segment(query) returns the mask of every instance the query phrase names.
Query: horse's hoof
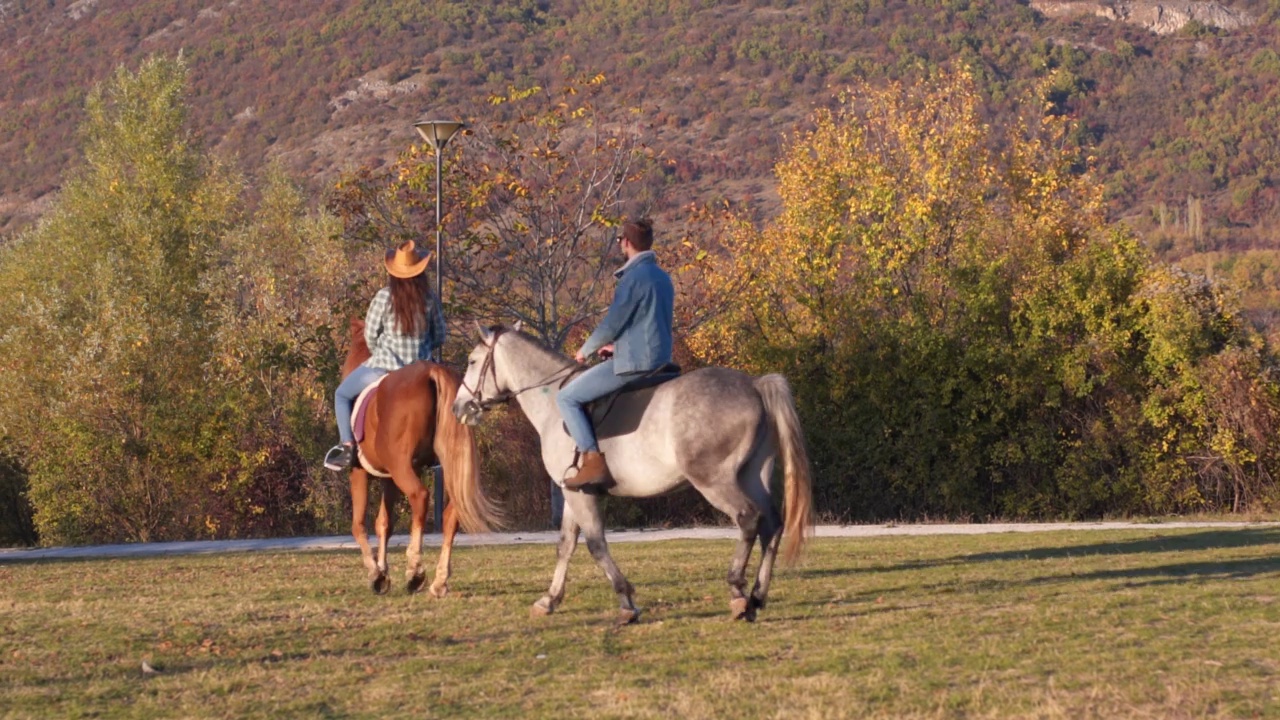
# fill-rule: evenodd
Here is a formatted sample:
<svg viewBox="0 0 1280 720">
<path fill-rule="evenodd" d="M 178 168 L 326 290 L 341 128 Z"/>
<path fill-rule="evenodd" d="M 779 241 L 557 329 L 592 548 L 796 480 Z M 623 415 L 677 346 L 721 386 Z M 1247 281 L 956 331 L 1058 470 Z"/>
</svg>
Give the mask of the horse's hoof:
<svg viewBox="0 0 1280 720">
<path fill-rule="evenodd" d="M 449 589 L 447 583 L 443 583 L 438 586 L 434 584 L 429 587 L 429 592 L 434 598 L 441 599 L 445 598 L 449 594 Z"/>
<path fill-rule="evenodd" d="M 616 620 L 617 625 L 622 626 L 638 622 L 641 612 L 640 608 L 624 608 L 619 610 Z"/>
<path fill-rule="evenodd" d="M 748 598 L 732 598 L 730 604 L 730 615 L 733 620 L 743 620 L 748 619 L 748 613 L 750 612 Z"/>
<path fill-rule="evenodd" d="M 379 595 L 384 595 L 390 590 L 391 582 L 389 578 L 385 575 L 379 575 L 370 581 L 370 587 L 374 594 Z"/>
<path fill-rule="evenodd" d="M 426 577 L 425 573 L 420 573 L 409 578 L 406 587 L 408 594 L 415 594 L 422 589 L 426 582 Z"/>
<path fill-rule="evenodd" d="M 533 604 L 530 609 L 530 617 L 535 619 L 549 616 L 553 611 L 548 603 L 545 602 L 544 599 L 540 599 Z"/>
</svg>

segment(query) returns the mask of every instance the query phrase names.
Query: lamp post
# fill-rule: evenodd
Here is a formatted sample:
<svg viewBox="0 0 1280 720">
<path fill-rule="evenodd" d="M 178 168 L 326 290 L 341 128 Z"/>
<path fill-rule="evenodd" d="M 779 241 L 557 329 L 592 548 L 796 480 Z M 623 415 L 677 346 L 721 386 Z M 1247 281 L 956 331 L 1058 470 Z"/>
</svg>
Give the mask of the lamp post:
<svg viewBox="0 0 1280 720">
<path fill-rule="evenodd" d="M 442 157 L 445 146 L 458 130 L 466 126 L 458 121 L 422 120 L 415 123 L 414 127 L 424 140 L 431 145 L 434 151 L 436 163 L 436 201 L 435 205 L 436 235 L 435 257 L 436 263 L 436 295 L 443 308 L 443 272 L 444 258 L 442 240 Z M 433 513 L 436 532 L 442 532 L 444 495 L 442 471 L 438 465 L 434 473 L 433 496 Z M 441 358 L 439 350 L 435 350 L 433 359 L 438 362 Z"/>
</svg>

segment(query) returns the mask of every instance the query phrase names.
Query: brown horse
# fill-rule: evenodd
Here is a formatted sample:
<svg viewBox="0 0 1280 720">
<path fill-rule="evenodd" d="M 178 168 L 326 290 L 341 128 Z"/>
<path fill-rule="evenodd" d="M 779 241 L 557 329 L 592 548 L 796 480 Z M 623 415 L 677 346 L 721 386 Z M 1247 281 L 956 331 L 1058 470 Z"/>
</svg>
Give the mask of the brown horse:
<svg viewBox="0 0 1280 720">
<path fill-rule="evenodd" d="M 388 374 L 372 394 L 365 417 L 364 436 L 359 445 L 366 466 L 358 459 L 350 473 L 353 520 L 352 533 L 360 547 L 372 590 L 379 595 L 389 591 L 387 544 L 396 519 L 396 506 L 401 493 L 408 499 L 412 515 L 406 574 L 408 592 L 419 592 L 426 579 L 421 563 L 421 547 L 428 505 L 428 491 L 420 477 L 421 470 L 439 461 L 443 468 L 447 502 L 444 509 L 441 550 L 430 592 L 437 598 L 448 594 L 452 545 L 460 523 L 467 532 L 487 532 L 501 517 L 480 486 L 477 447 L 472 429 L 459 421 L 450 410 L 461 382 L 453 371 L 435 363 L 419 361 Z M 369 545 L 365 524 L 370 474 L 366 467 L 390 476 L 382 479 L 382 498 L 377 518 L 378 550 L 376 561 Z M 364 321 L 351 319 L 351 346 L 342 370 L 344 378 L 372 355 L 364 338 Z"/>
</svg>

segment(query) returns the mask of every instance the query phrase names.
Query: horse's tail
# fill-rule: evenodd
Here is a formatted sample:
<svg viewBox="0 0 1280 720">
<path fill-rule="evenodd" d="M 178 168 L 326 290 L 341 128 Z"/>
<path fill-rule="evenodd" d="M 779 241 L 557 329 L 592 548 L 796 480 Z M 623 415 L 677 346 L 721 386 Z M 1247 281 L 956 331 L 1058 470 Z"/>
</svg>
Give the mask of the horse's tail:
<svg viewBox="0 0 1280 720">
<path fill-rule="evenodd" d="M 807 538 L 812 532 L 812 485 L 809 461 L 801 427 L 790 388 L 785 378 L 777 373 L 755 379 L 754 385 L 760 395 L 777 437 L 782 456 L 784 475 L 784 561 L 790 564 L 798 558 Z"/>
<path fill-rule="evenodd" d="M 436 426 L 433 448 L 443 467 L 445 490 L 456 511 L 462 527 L 466 532 L 487 532 L 503 523 L 502 515 L 497 507 L 485 494 L 480 484 L 480 467 L 476 440 L 472 428 L 459 421 L 452 412 L 452 406 L 458 392 L 460 381 L 452 371 L 436 363 L 427 363 L 429 377 L 436 389 Z"/>
</svg>

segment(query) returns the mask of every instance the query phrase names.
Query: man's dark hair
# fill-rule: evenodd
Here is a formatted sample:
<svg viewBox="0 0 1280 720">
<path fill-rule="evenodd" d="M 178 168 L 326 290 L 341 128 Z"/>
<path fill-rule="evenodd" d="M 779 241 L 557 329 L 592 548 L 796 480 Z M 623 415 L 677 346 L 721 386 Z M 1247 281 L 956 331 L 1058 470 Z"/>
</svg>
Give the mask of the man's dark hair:
<svg viewBox="0 0 1280 720">
<path fill-rule="evenodd" d="M 653 244 L 653 231 L 651 221 L 646 218 L 624 222 L 622 235 L 633 247 L 640 251 L 650 250 Z"/>
</svg>

